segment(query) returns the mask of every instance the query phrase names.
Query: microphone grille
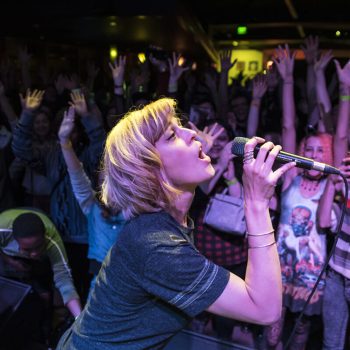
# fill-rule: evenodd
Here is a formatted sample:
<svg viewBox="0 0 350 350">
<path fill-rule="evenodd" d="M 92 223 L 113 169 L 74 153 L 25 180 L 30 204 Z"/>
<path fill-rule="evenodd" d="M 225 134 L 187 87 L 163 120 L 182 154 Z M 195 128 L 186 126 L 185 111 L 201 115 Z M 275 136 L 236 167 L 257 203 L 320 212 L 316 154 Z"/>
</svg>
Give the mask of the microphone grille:
<svg viewBox="0 0 350 350">
<path fill-rule="evenodd" d="M 246 143 L 249 139 L 248 138 L 240 137 L 235 137 L 232 144 L 231 152 L 235 155 L 239 156 L 243 156 L 244 154 L 244 147 Z"/>
</svg>

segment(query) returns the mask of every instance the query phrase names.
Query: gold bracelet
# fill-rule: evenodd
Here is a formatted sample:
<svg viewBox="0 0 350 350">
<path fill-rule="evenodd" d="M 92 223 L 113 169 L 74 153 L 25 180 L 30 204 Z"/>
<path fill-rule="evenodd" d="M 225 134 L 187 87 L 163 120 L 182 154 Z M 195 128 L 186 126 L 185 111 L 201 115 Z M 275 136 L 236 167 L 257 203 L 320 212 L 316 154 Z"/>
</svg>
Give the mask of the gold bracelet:
<svg viewBox="0 0 350 350">
<path fill-rule="evenodd" d="M 252 249 L 261 248 L 268 247 L 273 245 L 277 242 L 274 241 L 274 242 L 259 246 L 248 246 L 248 249 Z"/>
<path fill-rule="evenodd" d="M 340 95 L 340 100 L 343 101 L 350 101 L 350 96 L 348 95 Z"/>
<path fill-rule="evenodd" d="M 70 140 L 66 143 L 61 143 L 60 141 L 61 148 L 66 149 L 72 149 L 72 144 Z"/>
<path fill-rule="evenodd" d="M 273 230 L 272 231 L 264 233 L 258 234 L 251 234 L 247 233 L 247 236 L 256 237 L 263 236 L 267 235 L 272 234 L 276 231 Z"/>
</svg>

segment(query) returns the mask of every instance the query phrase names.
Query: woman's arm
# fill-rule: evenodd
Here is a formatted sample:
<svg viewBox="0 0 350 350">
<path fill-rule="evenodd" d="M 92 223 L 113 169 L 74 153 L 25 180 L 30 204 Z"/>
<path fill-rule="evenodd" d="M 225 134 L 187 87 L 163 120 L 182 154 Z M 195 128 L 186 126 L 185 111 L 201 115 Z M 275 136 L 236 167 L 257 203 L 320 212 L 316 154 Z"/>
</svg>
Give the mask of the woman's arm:
<svg viewBox="0 0 350 350">
<path fill-rule="evenodd" d="M 247 137 L 251 137 L 256 136 L 259 122 L 259 115 L 260 111 L 261 101 L 267 90 L 267 81 L 266 76 L 261 75 L 255 77 L 253 81 L 253 89 L 252 100 L 250 106 L 248 118 L 247 129 Z"/>
<path fill-rule="evenodd" d="M 294 167 L 294 163 L 285 164 L 276 171 L 272 171 L 272 166 L 281 147 L 268 142 L 262 145 L 256 159 L 250 157 L 256 145 L 265 141 L 260 138 L 254 138 L 246 143 L 245 148 L 244 173 L 243 178 L 245 209 L 248 237 L 248 261 L 245 281 L 230 273 L 229 283 L 221 295 L 207 310 L 216 314 L 249 322 L 254 322 L 264 324 L 271 324 L 280 318 L 282 307 L 282 289 L 280 265 L 271 220 L 269 214 L 269 203 L 278 180 L 285 172 Z"/>
<path fill-rule="evenodd" d="M 282 131 L 282 144 L 283 150 L 292 153 L 296 153 L 296 130 L 295 123 L 296 115 L 294 99 L 294 81 L 293 74 L 295 53 L 291 54 L 288 45 L 285 46 L 284 50 L 280 45 L 277 50 L 277 57 L 273 59 L 283 81 L 282 104 L 283 108 Z M 291 171 L 284 177 L 283 190 L 287 188 L 296 174 L 296 171 Z"/>
<path fill-rule="evenodd" d="M 337 60 L 335 60 L 336 67 L 339 81 L 339 108 L 336 131 L 334 138 L 333 146 L 334 158 L 334 166 L 339 167 L 343 159 L 346 155 L 348 148 L 348 135 L 349 125 L 350 103 L 350 59 L 346 65 L 342 68 Z"/>
<path fill-rule="evenodd" d="M 89 212 L 94 201 L 94 192 L 90 182 L 84 171 L 82 166 L 75 152 L 70 140 L 70 136 L 73 129 L 75 116 L 74 108 L 72 105 L 65 113 L 58 134 L 62 152 L 69 174 L 74 194 L 82 210 L 86 214 Z"/>
</svg>

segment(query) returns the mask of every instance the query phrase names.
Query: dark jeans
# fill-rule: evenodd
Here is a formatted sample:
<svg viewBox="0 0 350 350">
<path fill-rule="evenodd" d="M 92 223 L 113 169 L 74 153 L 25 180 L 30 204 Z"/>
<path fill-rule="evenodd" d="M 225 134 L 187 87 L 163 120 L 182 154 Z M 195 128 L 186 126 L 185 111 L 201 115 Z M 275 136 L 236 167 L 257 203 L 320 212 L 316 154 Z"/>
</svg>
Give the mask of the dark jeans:
<svg viewBox="0 0 350 350">
<path fill-rule="evenodd" d="M 87 256 L 88 252 L 88 245 L 86 244 L 68 243 L 66 242 L 64 243 L 69 263 L 71 269 L 75 287 L 80 297 L 82 303 L 85 304 L 88 296 L 92 276 L 89 272 L 89 260 Z"/>
<path fill-rule="evenodd" d="M 329 269 L 327 273 L 323 302 L 323 322 L 324 326 L 323 349 L 326 350 L 343 350 L 345 347 L 345 340 L 349 315 L 350 289 L 350 280 L 338 273 L 332 269 Z"/>
</svg>

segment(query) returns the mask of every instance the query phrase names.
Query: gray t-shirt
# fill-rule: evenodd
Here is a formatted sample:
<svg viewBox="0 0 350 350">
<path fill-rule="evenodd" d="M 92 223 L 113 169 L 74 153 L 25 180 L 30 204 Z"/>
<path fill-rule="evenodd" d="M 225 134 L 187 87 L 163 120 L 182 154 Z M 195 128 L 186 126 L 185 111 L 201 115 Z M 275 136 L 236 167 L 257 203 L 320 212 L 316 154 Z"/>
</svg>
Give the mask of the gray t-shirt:
<svg viewBox="0 0 350 350">
<path fill-rule="evenodd" d="M 229 280 L 229 272 L 206 259 L 193 245 L 191 237 L 193 222 L 188 229 L 181 226 L 166 212 L 141 214 L 127 223 L 106 258 L 100 271 L 91 299 L 78 319 L 62 337 L 57 349 L 153 349 L 162 349 L 171 337 L 187 325 L 191 318 L 205 310 L 221 295 Z"/>
</svg>

